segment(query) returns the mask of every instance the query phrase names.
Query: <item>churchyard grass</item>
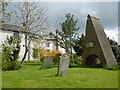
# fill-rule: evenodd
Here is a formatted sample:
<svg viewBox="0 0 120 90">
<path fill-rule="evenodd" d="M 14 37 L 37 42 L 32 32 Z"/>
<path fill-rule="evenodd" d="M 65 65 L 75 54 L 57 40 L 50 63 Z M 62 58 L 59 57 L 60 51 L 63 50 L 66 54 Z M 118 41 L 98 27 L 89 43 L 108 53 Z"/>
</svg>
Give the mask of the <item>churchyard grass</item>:
<svg viewBox="0 0 120 90">
<path fill-rule="evenodd" d="M 57 67 L 55 67 L 48 69 L 40 69 L 40 65 L 42 64 L 36 63 L 26 63 L 20 70 L 10 71 L 3 71 L 2 74 L 2 87 L 5 88 L 118 88 L 118 71 L 114 71 L 108 70 L 101 68 L 69 68 L 67 76 L 55 76 L 57 73 Z"/>
</svg>

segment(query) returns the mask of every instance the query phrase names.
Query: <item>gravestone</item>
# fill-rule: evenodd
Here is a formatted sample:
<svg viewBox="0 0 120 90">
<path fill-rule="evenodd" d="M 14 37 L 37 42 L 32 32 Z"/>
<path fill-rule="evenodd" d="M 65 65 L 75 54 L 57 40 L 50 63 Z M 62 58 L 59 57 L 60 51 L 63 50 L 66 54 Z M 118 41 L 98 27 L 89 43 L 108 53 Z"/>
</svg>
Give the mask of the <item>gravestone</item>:
<svg viewBox="0 0 120 90">
<path fill-rule="evenodd" d="M 43 59 L 42 68 L 43 69 L 51 68 L 52 66 L 52 57 L 50 56 L 46 56 L 44 60 Z"/>
<path fill-rule="evenodd" d="M 82 56 L 84 65 L 88 65 L 89 66 L 93 64 L 98 57 L 99 59 L 100 60 L 102 65 L 104 66 L 105 65 L 112 66 L 117 64 L 117 63 L 114 56 L 111 48 L 106 35 L 103 28 L 102 24 L 100 23 L 100 19 L 97 18 L 93 16 L 88 15 L 88 17 L 86 26 L 86 30 L 85 37 L 84 35 L 81 39 L 83 44 L 83 52 Z"/>
<path fill-rule="evenodd" d="M 64 55 L 60 56 L 59 66 L 58 67 L 58 71 L 57 75 L 60 76 L 66 76 L 68 71 L 69 63 L 70 57 L 66 54 L 62 54 Z"/>
</svg>

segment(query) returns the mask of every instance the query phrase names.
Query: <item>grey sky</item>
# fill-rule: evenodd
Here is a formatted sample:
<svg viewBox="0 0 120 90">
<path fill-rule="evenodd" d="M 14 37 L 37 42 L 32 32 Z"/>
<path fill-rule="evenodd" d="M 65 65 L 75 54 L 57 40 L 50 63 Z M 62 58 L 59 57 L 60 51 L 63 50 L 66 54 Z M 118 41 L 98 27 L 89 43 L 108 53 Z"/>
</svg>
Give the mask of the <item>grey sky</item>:
<svg viewBox="0 0 120 90">
<path fill-rule="evenodd" d="M 60 23 L 64 21 L 65 19 L 65 14 L 69 13 L 73 14 L 75 19 L 79 19 L 79 21 L 77 25 L 77 26 L 80 27 L 79 33 L 80 31 L 80 33 L 84 33 L 86 27 L 86 23 L 87 15 L 90 14 L 99 18 L 100 18 L 101 21 L 103 25 L 104 29 L 109 30 L 116 30 L 118 27 L 118 3 L 116 2 L 36 2 L 39 3 L 42 8 L 44 8 L 48 9 L 47 13 L 46 14 L 49 18 L 49 24 L 53 24 L 53 27 L 54 28 L 50 29 L 50 31 L 54 31 L 56 29 L 62 30 L 61 29 Z M 14 2 L 11 2 L 10 6 L 12 6 Z"/>
<path fill-rule="evenodd" d="M 61 29 L 59 23 L 64 21 L 65 19 L 65 14 L 70 13 L 74 15 L 75 19 L 79 19 L 79 21 L 78 25 L 80 28 L 80 32 L 83 32 L 85 29 L 87 15 L 90 14 L 92 15 L 100 18 L 103 25 L 105 29 L 110 30 L 115 30 L 118 26 L 118 3 L 116 2 L 65 2 L 61 3 L 63 2 L 58 3 L 60 2 L 53 3 L 55 2 L 43 3 L 44 2 L 40 3 L 41 7 L 47 8 L 48 10 L 47 14 L 50 18 L 49 19 L 50 23 L 52 23 L 56 26 L 53 27 L 56 28 Z"/>
</svg>

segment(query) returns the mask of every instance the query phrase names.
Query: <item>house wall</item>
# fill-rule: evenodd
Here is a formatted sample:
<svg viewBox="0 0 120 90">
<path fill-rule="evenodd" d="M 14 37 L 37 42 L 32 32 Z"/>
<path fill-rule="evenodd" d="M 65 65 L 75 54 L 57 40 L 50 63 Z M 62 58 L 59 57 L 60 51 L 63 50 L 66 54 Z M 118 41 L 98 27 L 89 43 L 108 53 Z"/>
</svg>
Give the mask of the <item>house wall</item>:
<svg viewBox="0 0 120 90">
<path fill-rule="evenodd" d="M 50 51 L 55 50 L 56 50 L 56 46 L 54 41 L 44 40 L 43 40 L 40 45 L 41 47 L 45 48 L 45 49 Z M 62 52 L 63 53 L 65 53 L 65 49 L 60 47 L 61 46 L 58 46 L 58 50 Z M 49 47 L 47 44 L 49 41 Z"/>
<path fill-rule="evenodd" d="M 2 43 L 3 43 L 3 41 L 5 41 L 7 37 L 7 36 L 12 36 L 14 33 L 13 31 L 0 30 L 0 50 L 2 50 Z M 21 48 L 20 48 L 19 58 L 18 61 L 21 61 L 24 55 L 24 52 L 25 52 L 24 44 L 25 45 L 25 35 L 23 33 L 19 33 L 19 34 L 22 38 L 21 38 L 21 43 L 20 43 Z M 30 55 L 30 60 L 33 60 L 33 58 L 32 55 Z M 28 60 L 28 55 L 26 57 L 25 61 L 27 61 Z M 30 48 L 30 50 L 32 52 L 32 47 Z M 32 46 L 32 45 L 31 45 Z M 31 54 L 32 54 L 32 53 Z"/>
<path fill-rule="evenodd" d="M 30 48 L 30 61 L 38 60 L 40 59 L 34 59 L 33 56 L 33 48 L 42 47 L 47 50 L 52 51 L 52 50 L 56 50 L 56 47 L 54 41 L 50 40 L 47 40 L 39 39 L 35 41 L 31 41 Z M 0 50 L 2 50 L 2 47 L 1 46 L 3 41 L 5 41 L 7 36 L 11 36 L 15 34 L 14 33 L 13 31 L 1 30 L 0 31 Z M 21 40 L 21 44 L 20 42 L 21 49 L 20 50 L 19 57 L 18 61 L 21 61 L 24 55 L 25 51 L 25 45 L 24 47 L 25 43 L 25 37 L 24 33 L 19 32 L 21 33 L 18 34 L 22 37 Z M 63 53 L 65 53 L 65 50 L 63 48 L 59 47 L 58 46 L 60 52 L 61 51 Z M 28 52 L 25 60 L 26 61 L 28 61 Z M 49 42 L 49 46 L 48 44 Z"/>
<path fill-rule="evenodd" d="M 0 30 L 0 50 L 2 50 L 2 46 L 1 46 L 3 41 L 5 41 L 7 37 L 8 36 L 12 36 L 13 34 L 13 32 L 9 31 L 4 31 L 6 30 L 2 31 L 4 30 Z"/>
<path fill-rule="evenodd" d="M 59 45 L 58 50 L 62 52 L 62 53 L 66 53 L 65 49 L 60 47 Z"/>
</svg>

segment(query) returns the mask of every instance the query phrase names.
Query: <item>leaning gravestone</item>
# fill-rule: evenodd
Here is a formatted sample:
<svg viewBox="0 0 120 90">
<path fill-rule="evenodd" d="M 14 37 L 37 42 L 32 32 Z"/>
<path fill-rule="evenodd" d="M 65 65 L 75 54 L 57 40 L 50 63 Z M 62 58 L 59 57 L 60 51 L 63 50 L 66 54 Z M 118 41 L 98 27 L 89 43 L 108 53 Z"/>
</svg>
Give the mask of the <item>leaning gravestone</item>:
<svg viewBox="0 0 120 90">
<path fill-rule="evenodd" d="M 58 69 L 57 77 L 58 76 L 63 76 L 67 75 L 69 63 L 70 58 L 69 57 L 67 54 L 63 54 L 60 58 Z"/>
<path fill-rule="evenodd" d="M 50 56 L 46 56 L 44 60 L 43 59 L 42 68 L 43 69 L 51 68 L 52 66 L 52 57 Z"/>
</svg>

